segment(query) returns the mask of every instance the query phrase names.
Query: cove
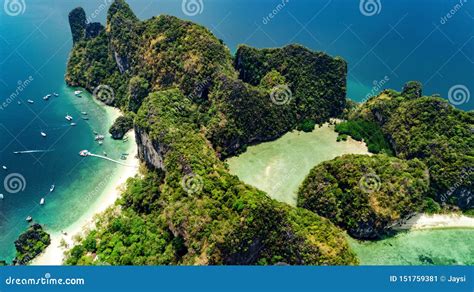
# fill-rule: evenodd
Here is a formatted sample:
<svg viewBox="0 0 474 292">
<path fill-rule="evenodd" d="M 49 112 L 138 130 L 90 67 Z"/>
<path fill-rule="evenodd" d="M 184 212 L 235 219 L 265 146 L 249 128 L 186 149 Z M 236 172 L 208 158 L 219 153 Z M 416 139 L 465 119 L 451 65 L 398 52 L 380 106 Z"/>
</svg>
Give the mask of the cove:
<svg viewBox="0 0 474 292">
<path fill-rule="evenodd" d="M 296 132 L 288 133 L 277 140 L 249 147 L 245 153 L 227 160 L 230 172 L 236 175 L 243 181 L 264 191 L 273 199 L 296 206 L 296 192 L 311 168 L 320 163 L 344 154 L 368 154 L 365 144 L 352 140 L 341 142 L 336 142 L 337 133 L 334 132 L 333 127 L 326 124 L 310 133 Z M 464 228 L 413 230 L 399 233 L 392 237 L 377 241 L 360 241 L 353 239 L 348 236 L 350 245 L 356 253 L 362 265 L 474 265 L 474 229 Z"/>
<path fill-rule="evenodd" d="M 295 206 L 297 198 L 296 193 L 301 183 L 312 168 L 321 162 L 326 161 L 345 154 L 369 154 L 366 146 L 363 142 L 358 142 L 350 138 L 346 141 L 336 142 L 337 134 L 334 130 L 334 126 L 326 124 L 321 127 L 316 127 L 314 131 L 309 133 L 295 131 L 288 133 L 276 140 L 249 147 L 245 153 L 227 160 L 230 172 L 238 176 L 241 180 L 266 192 L 271 197 L 276 200 Z"/>
</svg>

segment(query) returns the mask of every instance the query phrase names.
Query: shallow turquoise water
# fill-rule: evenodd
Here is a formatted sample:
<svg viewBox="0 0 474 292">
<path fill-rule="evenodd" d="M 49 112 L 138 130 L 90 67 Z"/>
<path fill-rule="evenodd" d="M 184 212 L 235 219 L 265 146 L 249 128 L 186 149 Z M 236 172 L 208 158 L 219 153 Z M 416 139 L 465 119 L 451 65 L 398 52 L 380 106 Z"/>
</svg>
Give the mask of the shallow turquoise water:
<svg viewBox="0 0 474 292">
<path fill-rule="evenodd" d="M 434 229 L 430 230 L 420 230 L 401 233 L 391 238 L 373 242 L 362 242 L 351 239 L 350 244 L 358 256 L 362 265 L 474 265 L 474 229 Z"/>
<path fill-rule="evenodd" d="M 296 192 L 306 176 L 314 166 L 324 161 L 330 160 L 338 156 L 351 153 L 358 154 L 368 154 L 367 147 L 362 143 L 353 140 L 336 142 L 338 134 L 333 130 L 333 126 L 329 127 L 325 126 L 320 128 L 318 126 L 312 133 L 307 133 L 295 131 L 286 134 L 277 140 L 249 147 L 246 152 L 237 157 L 232 157 L 226 161 L 229 166 L 230 172 L 238 176 L 241 180 L 262 190 L 268 193 L 270 197 L 282 202 L 295 206 L 297 197 Z"/>
</svg>

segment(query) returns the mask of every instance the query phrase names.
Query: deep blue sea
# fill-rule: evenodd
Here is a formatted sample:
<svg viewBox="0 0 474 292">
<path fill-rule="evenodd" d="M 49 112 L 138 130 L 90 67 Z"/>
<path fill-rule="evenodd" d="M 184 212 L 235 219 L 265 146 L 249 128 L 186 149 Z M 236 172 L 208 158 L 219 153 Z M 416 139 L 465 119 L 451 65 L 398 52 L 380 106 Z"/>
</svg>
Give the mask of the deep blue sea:
<svg viewBox="0 0 474 292">
<path fill-rule="evenodd" d="M 98 152 L 106 151 L 111 155 L 119 155 L 125 145 L 107 139 L 102 147 L 94 141 L 93 131 L 105 133 L 109 125 L 103 108 L 92 101 L 88 94 L 78 99 L 63 82 L 67 57 L 72 45 L 67 16 L 70 10 L 78 6 L 83 6 L 90 20 L 104 23 L 109 0 L 4 0 L 0 12 L 0 164 L 7 166 L 7 170 L 0 169 L 0 193 L 4 193 L 4 199 L 0 201 L 0 259 L 12 260 L 14 253 L 13 242 L 26 227 L 25 216 L 31 216 L 51 229 L 60 230 L 75 221 L 94 200 L 94 194 L 104 188 L 106 179 L 114 174 L 116 166 L 105 161 L 81 159 L 76 153 L 83 148 Z M 343 57 L 349 64 L 348 97 L 359 102 L 385 88 L 400 89 L 407 80 L 420 80 L 424 85 L 426 94 L 439 93 L 461 109 L 473 110 L 474 71 L 474 0 L 326 0 L 195 0 L 188 3 L 178 0 L 132 0 L 130 5 L 140 19 L 145 19 L 160 14 L 170 14 L 197 22 L 207 27 L 226 43 L 233 52 L 240 43 L 258 47 L 277 47 L 292 43 L 299 43 L 312 49 Z M 22 174 L 25 189 L 14 194 L 8 193 L 3 183 L 7 176 L 15 173 Z M 46 153 L 15 155 L 13 150 L 48 149 L 53 151 Z M 63 117 L 67 114 L 72 115 L 78 124 L 72 128 Z M 55 91 L 61 95 L 44 102 L 42 97 Z M 80 119 L 82 110 L 88 112 L 89 120 Z M 39 199 L 46 196 L 47 204 L 39 207 Z M 56 191 L 47 195 L 51 183 L 56 185 Z M 48 133 L 46 138 L 41 137 L 40 131 Z M 34 104 L 26 103 L 28 99 L 34 100 Z"/>
</svg>

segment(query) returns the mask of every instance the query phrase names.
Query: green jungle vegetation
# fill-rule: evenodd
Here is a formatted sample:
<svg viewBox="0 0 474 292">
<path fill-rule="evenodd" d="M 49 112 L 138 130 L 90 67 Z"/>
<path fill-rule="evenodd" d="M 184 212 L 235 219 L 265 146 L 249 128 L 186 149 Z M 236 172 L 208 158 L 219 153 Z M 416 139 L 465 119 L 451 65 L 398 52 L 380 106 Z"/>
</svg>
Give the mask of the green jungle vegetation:
<svg viewBox="0 0 474 292">
<path fill-rule="evenodd" d="M 455 109 L 442 99 L 422 96 L 420 83 L 408 83 L 402 93 L 387 91 L 359 106 L 345 100 L 347 65 L 345 61 L 295 45 L 272 49 L 257 49 L 242 45 L 232 57 L 228 48 L 207 29 L 199 25 L 163 14 L 144 21 L 138 20 L 124 0 L 115 0 L 109 10 L 105 27 L 97 23 L 87 24 L 81 7 L 71 11 L 70 19 L 74 45 L 67 66 L 66 82 L 71 86 L 81 86 L 92 92 L 98 85 L 109 85 L 114 94 L 97 94 L 98 99 L 122 109 L 126 115 L 111 126 L 118 139 L 133 121 L 141 160 L 146 164 L 141 177 L 130 179 L 122 198 L 99 218 L 96 229 L 87 234 L 68 252 L 66 263 L 73 265 L 148 265 L 163 264 L 210 265 L 233 264 L 267 265 L 283 263 L 301 265 L 349 265 L 359 263 L 342 230 L 358 238 L 377 238 L 386 233 L 392 224 L 419 210 L 437 212 L 444 200 L 465 208 L 472 191 L 472 168 L 462 170 L 455 165 L 472 166 L 472 114 Z M 229 173 L 223 159 L 241 153 L 250 145 L 275 139 L 294 129 L 310 131 L 332 117 L 346 118 L 347 122 L 339 125 L 340 140 L 347 139 L 347 134 L 366 142 L 375 156 L 345 156 L 315 167 L 300 189 L 299 209 L 271 199 L 263 192 L 242 182 Z M 359 183 L 362 175 L 374 172 L 383 183 L 376 192 L 362 192 Z"/>
<path fill-rule="evenodd" d="M 372 156 L 364 155 L 345 155 L 320 164 L 312 169 L 298 191 L 298 206 L 312 211 L 321 216 L 328 218 L 334 223 L 346 230 L 353 237 L 360 239 L 374 239 L 383 237 L 388 233 L 391 226 L 412 214 L 421 211 L 424 203 L 424 196 L 428 188 L 429 175 L 425 165 L 417 159 L 407 161 L 385 155 L 381 154 Z"/>
<path fill-rule="evenodd" d="M 370 99 L 352 111 L 349 115 L 349 122 L 342 127 L 351 128 L 345 132 L 357 132 L 358 125 L 363 121 L 369 125 L 377 124 L 381 130 L 385 139 L 398 158 L 410 160 L 419 159 L 427 165 L 430 173 L 430 188 L 429 195 L 439 203 L 448 206 L 456 206 L 465 210 L 474 208 L 473 193 L 474 185 L 474 112 L 467 112 L 457 109 L 449 104 L 447 100 L 434 96 L 423 96 L 421 84 L 417 82 L 408 82 L 401 93 L 393 90 L 386 90 L 376 97 Z M 364 131 L 375 134 L 366 141 L 374 138 L 378 141 L 382 141 L 378 130 Z"/>
<path fill-rule="evenodd" d="M 159 16 L 142 22 L 137 20 L 124 0 L 116 0 L 109 10 L 106 27 L 94 38 L 83 37 L 76 41 L 69 60 L 66 80 L 69 85 L 82 86 L 91 91 L 100 84 L 105 84 L 114 89 L 113 98 L 107 97 L 104 101 L 125 111 L 137 113 L 134 121 L 140 157 L 148 164 L 142 178 L 131 178 L 121 200 L 99 218 L 96 229 L 88 233 L 68 253 L 66 264 L 84 264 L 145 265 L 156 264 L 199 264 L 203 265 L 238 264 L 265 265 L 281 263 L 304 265 L 349 265 L 358 263 L 342 231 L 328 220 L 304 209 L 292 207 L 269 198 L 265 193 L 243 183 L 235 176 L 229 174 L 222 159 L 245 150 L 247 145 L 277 138 L 306 120 L 322 122 L 343 110 L 345 102 L 345 82 L 346 66 L 344 61 L 294 45 L 277 50 L 278 54 L 267 58 L 280 59 L 283 53 L 288 61 L 287 65 L 277 62 L 260 69 L 264 73 L 255 85 L 241 79 L 228 48 L 204 27 L 169 16 Z M 71 21 L 73 35 L 87 35 L 88 28 L 77 24 L 86 21 L 77 12 Z M 301 66 L 309 56 L 319 68 L 314 73 L 309 66 Z M 238 57 L 241 61 L 253 57 L 254 50 L 247 54 L 241 50 Z M 73 32 L 78 28 L 86 30 L 86 34 Z M 276 104 L 282 97 L 287 99 L 283 104 Z M 290 89 L 282 92 L 274 91 L 281 88 Z M 313 90 L 321 90 L 315 98 Z"/>
</svg>

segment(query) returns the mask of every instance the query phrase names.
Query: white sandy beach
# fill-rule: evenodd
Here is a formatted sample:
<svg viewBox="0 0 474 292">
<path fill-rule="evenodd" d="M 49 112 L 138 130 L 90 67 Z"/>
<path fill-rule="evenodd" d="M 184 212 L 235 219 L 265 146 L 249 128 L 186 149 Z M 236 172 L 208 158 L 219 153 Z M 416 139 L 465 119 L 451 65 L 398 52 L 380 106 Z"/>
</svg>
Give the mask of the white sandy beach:
<svg viewBox="0 0 474 292">
<path fill-rule="evenodd" d="M 100 195 L 98 200 L 73 224 L 62 230 L 64 234 L 60 232 L 49 232 L 51 236 L 51 244 L 46 248 L 44 252 L 31 261 L 30 265 L 62 265 L 64 257 L 64 252 L 68 249 L 60 246 L 63 239 L 71 249 L 73 246 L 74 241 L 73 239 L 76 235 L 81 234 L 85 231 L 94 228 L 95 216 L 105 211 L 108 207 L 112 206 L 119 197 L 128 178 L 133 177 L 138 174 L 139 166 L 139 160 L 137 157 L 137 147 L 135 139 L 135 132 L 132 130 L 127 133 L 130 146 L 127 152 L 131 154 L 124 162 L 131 167 L 124 166 L 120 166 L 120 169 L 104 190 Z M 109 106 L 105 106 L 107 116 L 108 124 L 112 124 L 115 119 L 122 114 L 118 109 Z M 94 99 L 96 103 L 100 103 Z"/>
<path fill-rule="evenodd" d="M 396 230 L 425 229 L 444 228 L 474 228 L 474 218 L 462 215 L 456 214 L 436 214 L 432 215 L 424 214 L 418 214 L 405 222 L 401 225 L 398 225 L 393 228 Z"/>
</svg>

